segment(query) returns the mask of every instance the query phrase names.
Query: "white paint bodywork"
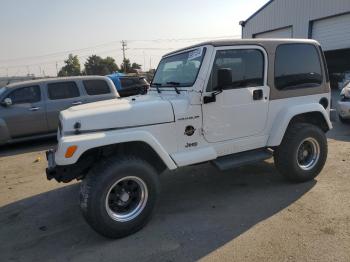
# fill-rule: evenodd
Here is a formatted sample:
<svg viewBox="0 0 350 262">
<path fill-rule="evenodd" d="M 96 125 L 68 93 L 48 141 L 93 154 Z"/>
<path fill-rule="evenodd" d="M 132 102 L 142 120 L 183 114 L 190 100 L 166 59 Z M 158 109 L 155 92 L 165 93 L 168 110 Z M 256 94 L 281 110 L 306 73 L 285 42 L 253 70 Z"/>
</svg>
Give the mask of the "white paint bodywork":
<svg viewBox="0 0 350 262">
<path fill-rule="evenodd" d="M 120 98 L 108 100 L 72 107 L 62 112 L 60 118 L 64 124 L 65 132 L 74 131 L 74 124 L 79 121 L 82 130 L 91 130 L 102 129 L 121 128 L 138 126 L 170 122 L 174 122 L 174 116 L 172 106 L 170 102 L 160 97 L 149 96 L 145 95 L 132 98 Z"/>
<path fill-rule="evenodd" d="M 221 156 L 254 149 L 279 145 L 291 118 L 297 114 L 316 111 L 322 113 L 330 129 L 329 113 L 318 103 L 322 97 L 331 98 L 329 93 L 269 101 L 270 88 L 267 84 L 267 55 L 264 49 L 257 46 L 223 47 L 227 48 L 252 48 L 259 49 L 264 53 L 265 61 L 265 77 L 263 86 L 230 90 L 219 94 L 215 103 L 203 104 L 203 96 L 210 94 L 205 91 L 216 50 L 224 49 L 221 47 L 215 48 L 208 44 L 204 59 L 196 80 L 193 86 L 189 88 L 179 88 L 181 94 L 176 94 L 174 88 L 161 88 L 161 94 L 155 88 L 151 88 L 148 95 L 131 97 L 126 99 L 117 99 L 75 107 L 62 112 L 60 118 L 62 122 L 63 128 L 55 155 L 55 161 L 57 165 L 67 165 L 76 163 L 81 155 L 90 149 L 108 145 L 134 141 L 141 141 L 151 146 L 164 162 L 169 169 L 209 161 Z M 263 89 L 264 100 L 252 101 L 252 91 L 258 88 Z M 70 145 L 77 145 L 78 149 L 71 158 L 65 158 L 65 152 Z M 81 131 L 87 131 L 77 135 L 73 133 L 75 122 L 81 123 Z M 192 136 L 185 135 L 186 126 L 192 126 L 196 129 Z"/>
<path fill-rule="evenodd" d="M 337 102 L 337 111 L 342 118 L 346 119 L 350 119 L 350 102 L 349 100 L 345 101 L 340 100 L 338 101 Z M 344 96 L 349 99 L 350 99 L 350 84 L 347 84 L 342 90 L 340 94 L 340 96 Z"/>
<path fill-rule="evenodd" d="M 211 143 L 233 140 L 248 137 L 252 137 L 261 134 L 265 129 L 268 110 L 269 97 L 270 89 L 267 85 L 267 76 L 268 62 L 267 55 L 264 49 L 262 47 L 247 45 L 235 46 L 237 47 L 228 46 L 216 48 L 217 51 L 224 50 L 230 50 L 249 49 L 258 50 L 262 52 L 264 59 L 264 81 L 263 86 L 250 87 L 224 90 L 221 94 L 218 95 L 215 103 L 203 104 L 203 126 L 204 136 L 207 141 Z M 263 90 L 263 100 L 253 100 L 253 91 L 259 89 Z M 212 70 L 212 66 L 214 63 L 215 56 L 212 56 L 210 64 L 210 71 Z M 209 81 L 209 73 L 206 80 Z"/>
</svg>

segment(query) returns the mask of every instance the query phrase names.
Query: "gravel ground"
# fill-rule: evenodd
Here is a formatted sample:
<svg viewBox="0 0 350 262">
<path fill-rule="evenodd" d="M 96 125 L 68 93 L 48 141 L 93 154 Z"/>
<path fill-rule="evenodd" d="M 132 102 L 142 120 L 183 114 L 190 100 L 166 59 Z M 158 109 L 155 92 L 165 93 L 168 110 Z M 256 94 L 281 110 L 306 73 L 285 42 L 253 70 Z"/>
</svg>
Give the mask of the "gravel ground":
<svg viewBox="0 0 350 262">
<path fill-rule="evenodd" d="M 78 205 L 78 193 L 79 187 L 78 183 L 60 184 L 54 181 L 47 181 L 44 172 L 46 165 L 44 150 L 52 145 L 52 141 L 33 142 L 0 149 L 0 261 L 191 261 L 195 260 L 218 261 L 350 261 L 350 126 L 335 123 L 335 128 L 328 134 L 329 154 L 326 166 L 316 180 L 302 184 L 289 184 L 278 174 L 271 161 L 261 163 L 221 173 L 209 164 L 186 168 L 162 174 L 162 192 L 156 213 L 150 223 L 142 231 L 123 239 L 111 241 L 100 236 L 90 229 L 81 216 Z"/>
</svg>

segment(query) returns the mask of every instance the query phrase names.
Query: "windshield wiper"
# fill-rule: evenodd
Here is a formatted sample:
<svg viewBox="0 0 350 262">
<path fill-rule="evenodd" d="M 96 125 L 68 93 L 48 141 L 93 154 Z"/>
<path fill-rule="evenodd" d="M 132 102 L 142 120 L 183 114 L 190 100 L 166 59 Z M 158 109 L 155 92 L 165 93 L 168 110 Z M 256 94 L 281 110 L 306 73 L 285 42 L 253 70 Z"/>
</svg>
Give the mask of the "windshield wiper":
<svg viewBox="0 0 350 262">
<path fill-rule="evenodd" d="M 178 86 L 181 84 L 179 82 L 175 82 L 171 81 L 169 82 L 165 83 L 172 86 L 173 87 L 174 87 L 175 90 L 177 94 L 180 94 L 180 92 L 177 87 Z"/>
<path fill-rule="evenodd" d="M 151 87 L 154 86 L 156 87 L 158 93 L 162 93 L 161 92 L 159 88 L 159 87 L 163 85 L 160 83 L 151 83 Z"/>
</svg>

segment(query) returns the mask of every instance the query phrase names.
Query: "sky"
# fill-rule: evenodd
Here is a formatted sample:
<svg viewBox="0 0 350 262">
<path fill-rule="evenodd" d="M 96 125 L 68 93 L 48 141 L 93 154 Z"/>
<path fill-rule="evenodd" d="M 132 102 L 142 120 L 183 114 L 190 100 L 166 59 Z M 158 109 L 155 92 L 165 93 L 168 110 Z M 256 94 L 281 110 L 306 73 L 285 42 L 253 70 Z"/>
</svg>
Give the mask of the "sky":
<svg viewBox="0 0 350 262">
<path fill-rule="evenodd" d="M 178 0 L 169 1 L 163 0 L 134 1 L 102 0 L 0 0 L 0 76 L 25 75 L 29 73 L 39 76 L 45 75 L 54 76 L 63 65 L 69 53 L 77 54 L 82 65 L 88 56 L 94 54 L 104 57 L 109 56 L 113 57 L 119 65 L 122 61 L 121 41 L 126 39 L 127 43 L 126 57 L 142 65 L 145 70 L 156 67 L 162 55 L 173 50 L 207 40 L 221 38 L 240 38 L 242 32 L 238 22 L 246 19 L 268 1 L 266 0 Z"/>
</svg>

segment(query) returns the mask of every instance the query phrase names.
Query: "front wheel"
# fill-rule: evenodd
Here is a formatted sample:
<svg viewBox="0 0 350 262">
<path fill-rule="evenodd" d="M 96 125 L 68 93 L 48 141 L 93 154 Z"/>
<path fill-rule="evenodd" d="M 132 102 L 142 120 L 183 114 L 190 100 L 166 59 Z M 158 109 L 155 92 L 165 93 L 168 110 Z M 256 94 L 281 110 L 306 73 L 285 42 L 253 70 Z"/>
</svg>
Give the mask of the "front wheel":
<svg viewBox="0 0 350 262">
<path fill-rule="evenodd" d="M 152 166 L 143 160 L 132 157 L 126 157 L 122 158 L 112 158 L 101 164 L 96 166 L 81 183 L 80 204 L 83 215 L 86 220 L 94 230 L 103 235 L 110 238 L 120 238 L 131 234 L 141 229 L 149 220 L 154 209 L 159 191 L 159 184 L 158 175 Z"/>
<path fill-rule="evenodd" d="M 303 182 L 311 180 L 317 176 L 321 171 L 326 161 L 328 150 L 326 137 L 323 131 L 318 127 L 310 124 L 302 123 L 296 123 L 288 129 L 280 146 L 274 151 L 274 158 L 275 164 L 280 173 L 284 175 L 289 180 L 295 182 Z"/>
</svg>

